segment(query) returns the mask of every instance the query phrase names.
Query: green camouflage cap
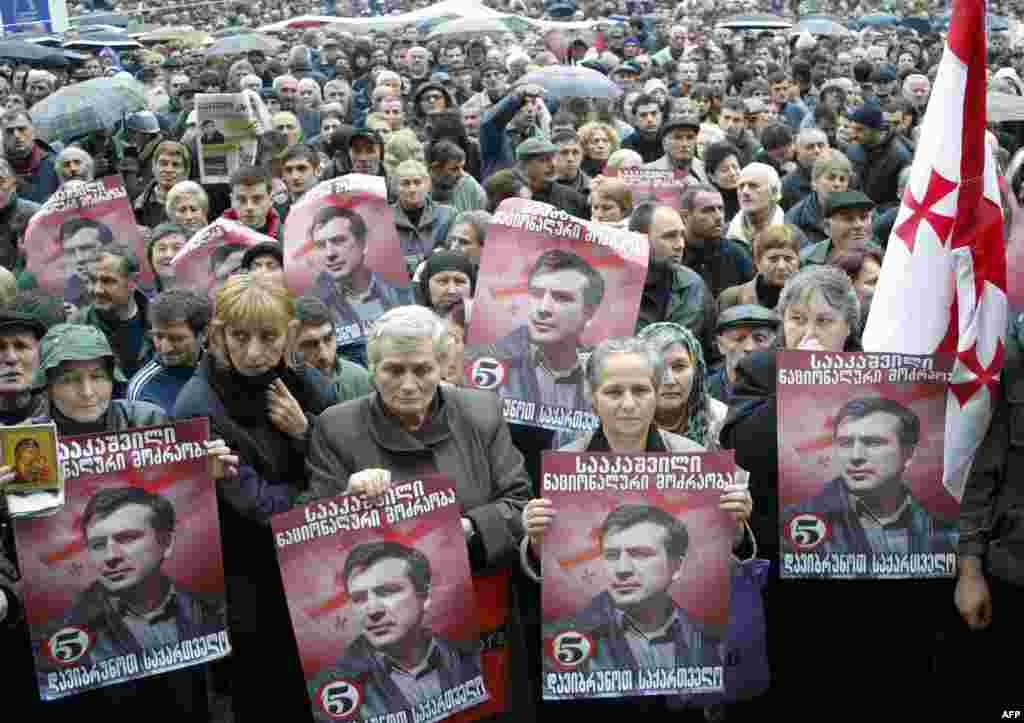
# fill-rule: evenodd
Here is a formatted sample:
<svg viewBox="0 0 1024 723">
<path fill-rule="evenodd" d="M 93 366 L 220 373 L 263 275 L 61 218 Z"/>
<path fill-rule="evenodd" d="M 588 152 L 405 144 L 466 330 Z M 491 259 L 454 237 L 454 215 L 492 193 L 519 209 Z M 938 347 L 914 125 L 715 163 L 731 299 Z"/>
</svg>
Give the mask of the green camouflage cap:
<svg viewBox="0 0 1024 723">
<path fill-rule="evenodd" d="M 108 357 L 114 358 L 114 354 L 105 335 L 97 327 L 81 324 L 62 323 L 51 327 L 40 342 L 40 361 L 35 376 L 33 386 L 38 389 L 46 387 L 48 383 L 48 372 L 66 361 L 84 361 Z M 126 383 L 127 379 L 115 363 L 114 370 L 114 381 Z"/>
</svg>

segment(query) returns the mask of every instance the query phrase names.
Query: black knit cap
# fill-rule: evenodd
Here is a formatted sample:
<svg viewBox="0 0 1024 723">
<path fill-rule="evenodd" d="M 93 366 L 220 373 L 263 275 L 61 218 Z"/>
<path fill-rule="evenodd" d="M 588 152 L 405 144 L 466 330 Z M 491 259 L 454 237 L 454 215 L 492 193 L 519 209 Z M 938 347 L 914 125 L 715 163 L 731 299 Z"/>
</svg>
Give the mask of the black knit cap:
<svg viewBox="0 0 1024 723">
<path fill-rule="evenodd" d="M 429 281 L 432 276 L 442 272 L 454 270 L 465 273 L 470 281 L 470 294 L 475 294 L 476 270 L 471 260 L 464 254 L 452 251 L 439 251 L 434 253 L 428 258 L 420 275 L 420 294 L 424 304 L 430 306 L 430 296 Z"/>
</svg>

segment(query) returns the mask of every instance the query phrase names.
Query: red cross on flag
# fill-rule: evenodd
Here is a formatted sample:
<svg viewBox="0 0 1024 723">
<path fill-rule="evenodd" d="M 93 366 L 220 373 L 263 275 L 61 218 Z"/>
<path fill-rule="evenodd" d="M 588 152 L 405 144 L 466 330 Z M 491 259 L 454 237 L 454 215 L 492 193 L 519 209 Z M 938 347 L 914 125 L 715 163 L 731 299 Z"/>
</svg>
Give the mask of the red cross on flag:
<svg viewBox="0 0 1024 723">
<path fill-rule="evenodd" d="M 958 500 L 962 495 L 965 475 L 990 422 L 1003 363 L 1007 313 L 1005 244 L 995 162 L 986 140 L 986 53 L 984 0 L 954 0 L 948 38 L 925 117 L 908 185 L 888 246 L 863 338 L 865 351 L 918 354 L 957 353 L 947 401 L 944 459 L 944 484 Z"/>
</svg>

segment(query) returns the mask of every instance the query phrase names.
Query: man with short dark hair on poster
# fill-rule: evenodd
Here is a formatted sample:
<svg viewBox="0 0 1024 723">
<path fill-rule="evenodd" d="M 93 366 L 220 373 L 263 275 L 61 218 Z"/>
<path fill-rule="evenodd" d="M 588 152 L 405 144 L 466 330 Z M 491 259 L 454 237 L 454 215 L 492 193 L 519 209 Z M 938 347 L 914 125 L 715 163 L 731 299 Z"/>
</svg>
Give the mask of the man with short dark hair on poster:
<svg viewBox="0 0 1024 723">
<path fill-rule="evenodd" d="M 138 487 L 101 488 L 91 497 L 82 514 L 80 525 L 89 561 L 96 575 L 94 581 L 78 595 L 60 623 L 63 628 L 72 627 L 89 631 L 93 648 L 78 664 L 87 665 L 110 658 L 183 641 L 226 629 L 226 614 L 223 601 L 194 594 L 163 572 L 162 566 L 173 555 L 176 530 L 175 508 L 167 498 Z"/>
<path fill-rule="evenodd" d="M 397 542 L 374 541 L 360 544 L 350 550 L 341 575 L 355 618 L 355 629 L 362 631 L 347 647 L 336 664 L 319 675 L 310 684 L 311 692 L 322 698 L 320 691 L 330 686 L 346 687 L 358 681 L 361 704 L 359 718 L 366 721 L 385 714 L 406 711 L 481 675 L 479 640 L 464 642 L 448 640 L 438 635 L 426 625 L 431 603 L 431 562 L 421 551 Z"/>
<path fill-rule="evenodd" d="M 669 589 L 683 576 L 690 540 L 688 530 L 683 522 L 661 508 L 645 504 L 626 504 L 618 507 L 608 514 L 600 528 L 600 552 L 608 587 L 571 617 L 546 626 L 545 638 L 568 630 L 587 635 L 591 641 L 592 657 L 579 669 L 582 673 L 604 670 L 721 666 L 723 662 L 723 638 L 707 629 L 674 602 Z M 552 664 L 551 656 L 545 656 L 546 665 Z"/>
<path fill-rule="evenodd" d="M 605 279 L 587 260 L 573 252 L 560 249 L 550 249 L 539 255 L 529 273 L 526 323 L 498 340 L 488 349 L 473 356 L 478 357 L 494 357 L 505 363 L 505 380 L 500 389 L 500 397 L 515 399 L 571 409 L 589 409 L 589 393 L 586 382 L 585 363 L 590 350 L 583 345 L 581 337 L 603 300 L 605 292 Z"/>
<path fill-rule="evenodd" d="M 921 437 L 921 422 L 917 414 L 900 402 L 880 397 L 865 397 L 848 400 L 837 412 L 833 421 L 832 467 L 834 476 L 817 496 L 786 508 L 782 517 L 786 525 L 782 531 L 784 549 L 795 549 L 789 534 L 789 521 L 801 516 L 815 517 L 824 524 L 827 537 L 812 549 L 818 555 L 860 553 L 865 554 L 955 553 L 958 538 L 956 523 L 942 519 L 929 512 L 912 494 L 906 478 Z"/>
<path fill-rule="evenodd" d="M 316 293 L 333 312 L 336 325 L 345 326 L 359 323 L 365 327 L 391 308 L 413 303 L 412 290 L 392 283 L 366 265 L 368 230 L 367 222 L 356 210 L 346 207 L 327 205 L 320 209 L 315 216 L 308 235 L 317 264 L 321 269 L 315 280 Z M 342 343 L 352 340 L 338 339 Z"/>
<path fill-rule="evenodd" d="M 103 223 L 94 219 L 75 216 L 67 219 L 61 224 L 58 234 L 58 238 L 65 281 L 64 300 L 77 307 L 88 304 L 92 297 L 92 286 L 95 276 L 95 267 L 103 248 L 111 244 L 114 239 L 112 228 Z"/>
<path fill-rule="evenodd" d="M 225 136 L 217 129 L 216 122 L 212 119 L 207 119 L 202 122 L 201 127 L 201 141 L 203 145 L 219 145 L 225 143 Z"/>
</svg>

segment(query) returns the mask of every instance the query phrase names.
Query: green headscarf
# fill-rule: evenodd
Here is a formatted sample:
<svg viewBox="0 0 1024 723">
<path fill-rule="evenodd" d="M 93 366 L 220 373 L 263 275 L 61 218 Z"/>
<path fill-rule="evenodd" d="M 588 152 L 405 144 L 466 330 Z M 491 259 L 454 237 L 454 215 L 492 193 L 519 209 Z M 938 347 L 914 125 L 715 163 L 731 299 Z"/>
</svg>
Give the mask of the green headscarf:
<svg viewBox="0 0 1024 723">
<path fill-rule="evenodd" d="M 694 371 L 693 379 L 687 405 L 687 415 L 685 437 L 705 447 L 709 446 L 706 438 L 709 430 L 709 400 L 705 387 L 706 366 L 701 345 L 694 335 L 684 326 L 670 322 L 660 322 L 646 326 L 637 334 L 638 338 L 648 342 L 656 352 L 663 355 L 672 346 L 679 344 L 688 352 Z"/>
</svg>

